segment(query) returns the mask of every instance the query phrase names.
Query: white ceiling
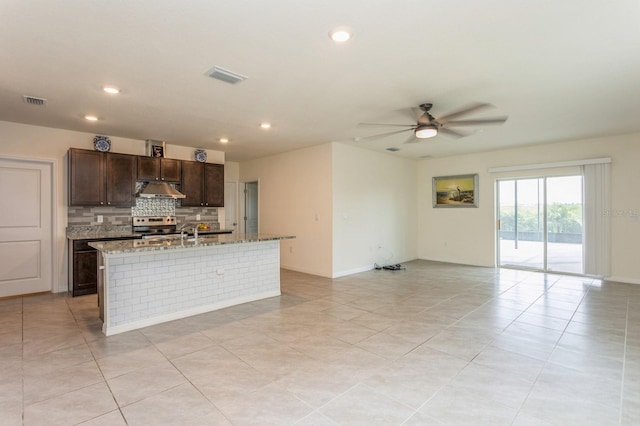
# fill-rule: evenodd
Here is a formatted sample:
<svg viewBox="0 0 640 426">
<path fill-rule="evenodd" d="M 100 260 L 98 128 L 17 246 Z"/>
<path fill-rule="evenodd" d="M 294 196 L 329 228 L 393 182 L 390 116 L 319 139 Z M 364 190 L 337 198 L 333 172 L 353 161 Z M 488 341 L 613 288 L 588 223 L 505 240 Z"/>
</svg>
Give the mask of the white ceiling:
<svg viewBox="0 0 640 426">
<path fill-rule="evenodd" d="M 413 157 L 454 155 L 460 153 L 640 131 L 640 2 L 636 0 L 441 1 L 429 0 L 235 0 L 147 0 L 125 1 L 87 0 L 0 0 L 0 52 L 3 64 L 0 76 L 0 120 L 137 139 L 158 139 L 174 144 L 225 151 L 227 160 L 241 161 L 335 140 L 382 151 L 389 146 L 401 147 L 395 155 Z M 477 101 L 492 103 L 496 108 L 467 118 L 508 114 L 509 119 L 503 126 L 491 126 L 458 140 L 441 135 L 416 144 L 404 144 L 407 134 L 357 142 L 353 139 L 396 129 L 358 127 L 359 122 L 412 123 L 406 109 L 431 101 L 435 117 Z M 248 76 L 247 80 L 234 86 L 205 76 L 214 65 Z M 354 35 L 348 43 L 339 45 L 329 40 L 328 31 L 339 26 L 351 27 Z M 45 108 L 23 103 L 23 94 L 48 99 Z M 122 88 L 120 96 L 107 95 L 100 90 L 107 83 Z M 84 114 L 95 114 L 101 119 L 93 124 L 83 119 Z M 267 131 L 258 128 L 261 121 L 270 121 L 274 127 Z M 231 140 L 224 146 L 216 140 L 223 135 Z"/>
</svg>

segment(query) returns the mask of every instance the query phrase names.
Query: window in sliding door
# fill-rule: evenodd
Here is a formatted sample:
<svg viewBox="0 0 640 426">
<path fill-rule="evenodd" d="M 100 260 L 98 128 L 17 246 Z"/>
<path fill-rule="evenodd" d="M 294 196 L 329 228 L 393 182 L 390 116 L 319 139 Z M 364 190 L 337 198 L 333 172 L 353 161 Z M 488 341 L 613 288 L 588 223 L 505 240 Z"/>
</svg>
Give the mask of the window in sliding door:
<svg viewBox="0 0 640 426">
<path fill-rule="evenodd" d="M 565 176 L 561 177 L 546 177 L 547 244 L 547 271 L 576 273 L 580 274 L 584 272 L 583 263 L 583 211 L 582 176 Z"/>
<path fill-rule="evenodd" d="M 582 225 L 582 176 L 561 176 L 503 180 L 497 181 L 498 237 L 498 266 L 583 274 Z"/>
</svg>

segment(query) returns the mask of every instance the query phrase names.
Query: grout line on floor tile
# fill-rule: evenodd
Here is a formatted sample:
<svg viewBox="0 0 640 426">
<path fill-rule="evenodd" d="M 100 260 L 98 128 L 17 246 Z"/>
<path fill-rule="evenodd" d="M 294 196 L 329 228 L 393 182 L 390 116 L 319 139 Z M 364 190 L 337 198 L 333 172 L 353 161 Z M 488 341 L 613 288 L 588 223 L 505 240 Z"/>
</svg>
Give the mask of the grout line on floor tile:
<svg viewBox="0 0 640 426">
<path fill-rule="evenodd" d="M 629 327 L 630 299 L 630 289 L 627 289 L 626 313 L 625 318 L 625 332 L 623 352 L 622 363 L 622 374 L 620 398 L 619 413 L 619 424 L 622 425 L 624 405 L 624 392 L 626 375 L 627 347 L 627 343 Z"/>
</svg>

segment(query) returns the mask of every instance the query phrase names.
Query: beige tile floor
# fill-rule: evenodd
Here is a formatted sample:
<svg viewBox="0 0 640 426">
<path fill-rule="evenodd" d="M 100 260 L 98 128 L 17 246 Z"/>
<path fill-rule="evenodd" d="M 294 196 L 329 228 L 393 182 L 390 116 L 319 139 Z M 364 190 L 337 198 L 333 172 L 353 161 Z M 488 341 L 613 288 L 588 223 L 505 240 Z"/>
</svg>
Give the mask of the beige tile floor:
<svg viewBox="0 0 640 426">
<path fill-rule="evenodd" d="M 402 271 L 372 271 L 333 280 L 282 270 L 282 296 L 105 338 L 100 332 L 95 295 L 71 299 L 60 294 L 0 300 L 0 425 L 386 425 L 640 425 L 640 286 L 540 273 L 461 266 L 414 260 Z"/>
</svg>

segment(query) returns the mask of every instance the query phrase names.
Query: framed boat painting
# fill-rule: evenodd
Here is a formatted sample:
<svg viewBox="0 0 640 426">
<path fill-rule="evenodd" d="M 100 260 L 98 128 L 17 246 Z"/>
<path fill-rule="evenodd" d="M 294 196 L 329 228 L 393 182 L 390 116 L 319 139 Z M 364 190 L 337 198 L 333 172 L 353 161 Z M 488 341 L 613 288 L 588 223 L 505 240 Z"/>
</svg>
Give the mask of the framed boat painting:
<svg viewBox="0 0 640 426">
<path fill-rule="evenodd" d="M 461 208 L 478 207 L 478 174 L 433 177 L 432 190 L 433 208 L 454 208 L 459 207 Z"/>
</svg>

